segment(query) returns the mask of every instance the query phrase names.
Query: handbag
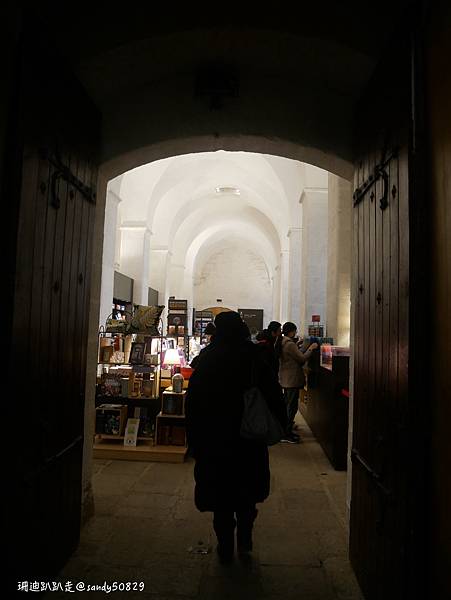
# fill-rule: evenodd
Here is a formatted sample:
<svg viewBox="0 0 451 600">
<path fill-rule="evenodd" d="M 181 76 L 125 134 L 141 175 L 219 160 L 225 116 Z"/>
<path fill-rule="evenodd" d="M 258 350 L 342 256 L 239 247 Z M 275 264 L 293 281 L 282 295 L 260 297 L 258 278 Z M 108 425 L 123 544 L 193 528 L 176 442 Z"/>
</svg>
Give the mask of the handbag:
<svg viewBox="0 0 451 600">
<path fill-rule="evenodd" d="M 245 439 L 264 442 L 268 445 L 273 445 L 279 442 L 284 434 L 282 426 L 269 409 L 265 398 L 259 388 L 255 385 L 254 376 L 254 365 L 252 365 L 251 378 L 251 387 L 244 392 L 243 399 L 243 412 L 240 430 L 240 436 Z"/>
</svg>

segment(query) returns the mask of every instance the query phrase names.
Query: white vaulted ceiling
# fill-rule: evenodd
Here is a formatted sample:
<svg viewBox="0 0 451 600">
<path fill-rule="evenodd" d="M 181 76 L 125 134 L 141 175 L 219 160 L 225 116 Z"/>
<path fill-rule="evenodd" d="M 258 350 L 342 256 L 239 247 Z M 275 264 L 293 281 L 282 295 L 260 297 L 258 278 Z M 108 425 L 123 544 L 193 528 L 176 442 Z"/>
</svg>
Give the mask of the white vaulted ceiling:
<svg viewBox="0 0 451 600">
<path fill-rule="evenodd" d="M 295 272 L 299 278 L 300 246 L 289 232 L 302 230 L 302 216 L 301 196 L 315 190 L 328 190 L 328 173 L 320 168 L 294 160 L 271 155 L 221 151 L 174 156 L 138 167 L 110 181 L 111 209 L 116 211 L 117 223 L 116 248 L 116 269 L 134 279 L 140 302 L 146 302 L 145 290 L 150 286 L 159 291 L 159 303 L 166 304 L 170 295 L 187 299 L 190 307 L 203 308 L 216 305 L 217 298 L 226 298 L 230 308 L 251 304 L 264 309 L 265 318 L 288 316 L 288 279 Z"/>
<path fill-rule="evenodd" d="M 272 156 L 251 153 L 219 151 L 180 156 L 161 160 L 129 171 L 111 182 L 121 199 L 121 221 L 118 225 L 136 224 L 145 225 L 152 232 L 150 245 L 152 249 L 166 249 L 170 251 L 172 264 L 184 265 L 186 275 L 194 276 L 221 244 L 234 237 L 243 241 L 263 259 L 271 277 L 281 252 L 287 249 L 287 233 L 290 227 L 299 227 L 299 199 L 306 181 L 306 168 L 313 168 L 293 160 Z M 233 188 L 220 193 L 215 190 L 219 187 Z M 240 194 L 233 193 L 233 189 L 238 189 Z"/>
</svg>

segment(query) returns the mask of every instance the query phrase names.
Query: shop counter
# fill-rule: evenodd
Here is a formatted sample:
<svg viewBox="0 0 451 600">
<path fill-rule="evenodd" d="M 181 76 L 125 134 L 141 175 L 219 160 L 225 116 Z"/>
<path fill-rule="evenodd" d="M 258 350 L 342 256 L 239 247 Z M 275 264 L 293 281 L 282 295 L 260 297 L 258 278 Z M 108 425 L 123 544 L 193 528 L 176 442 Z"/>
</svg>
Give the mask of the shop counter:
<svg viewBox="0 0 451 600">
<path fill-rule="evenodd" d="M 338 470 L 346 470 L 347 466 L 349 392 L 349 353 L 334 354 L 332 346 L 332 355 L 321 364 L 319 351 L 312 354 L 307 370 L 306 387 L 301 404 L 301 412 L 334 468 Z"/>
</svg>

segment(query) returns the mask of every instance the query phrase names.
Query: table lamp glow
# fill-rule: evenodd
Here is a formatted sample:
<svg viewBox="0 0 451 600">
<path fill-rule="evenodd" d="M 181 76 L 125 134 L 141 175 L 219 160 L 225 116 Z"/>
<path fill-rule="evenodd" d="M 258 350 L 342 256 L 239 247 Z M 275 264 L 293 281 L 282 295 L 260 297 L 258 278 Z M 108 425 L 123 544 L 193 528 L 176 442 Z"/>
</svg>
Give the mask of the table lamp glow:
<svg viewBox="0 0 451 600">
<path fill-rule="evenodd" d="M 179 365 L 181 364 L 180 357 L 178 352 L 177 349 L 167 349 L 165 355 L 164 360 L 164 364 L 171 367 L 171 377 L 174 373 L 174 366 Z"/>
</svg>

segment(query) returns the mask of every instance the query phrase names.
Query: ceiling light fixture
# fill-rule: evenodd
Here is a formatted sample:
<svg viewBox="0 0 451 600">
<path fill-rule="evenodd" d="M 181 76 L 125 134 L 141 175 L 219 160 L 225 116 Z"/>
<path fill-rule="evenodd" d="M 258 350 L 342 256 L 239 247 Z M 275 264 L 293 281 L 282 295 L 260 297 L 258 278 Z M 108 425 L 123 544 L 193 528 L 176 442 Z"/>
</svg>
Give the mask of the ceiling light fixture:
<svg viewBox="0 0 451 600">
<path fill-rule="evenodd" d="M 240 189 L 235 187 L 229 186 L 224 186 L 220 187 L 216 187 L 215 189 L 216 193 L 240 195 Z"/>
</svg>

